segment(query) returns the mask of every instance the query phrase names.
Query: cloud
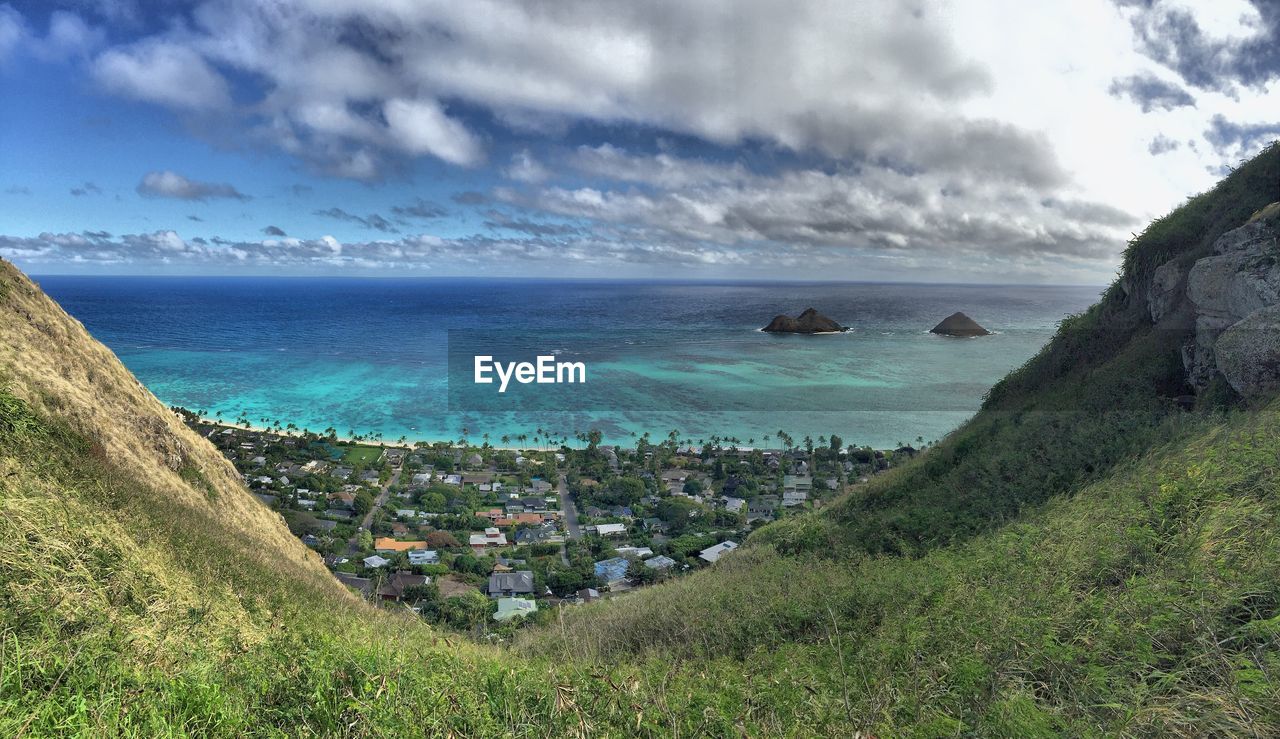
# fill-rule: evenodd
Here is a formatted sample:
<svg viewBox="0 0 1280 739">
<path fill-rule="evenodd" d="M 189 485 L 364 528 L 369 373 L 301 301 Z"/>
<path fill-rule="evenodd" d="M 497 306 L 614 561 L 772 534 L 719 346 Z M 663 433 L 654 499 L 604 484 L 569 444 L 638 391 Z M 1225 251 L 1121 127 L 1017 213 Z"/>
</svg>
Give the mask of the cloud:
<svg viewBox="0 0 1280 739">
<path fill-rule="evenodd" d="M 1205 138 L 1217 151 L 1230 157 L 1241 158 L 1251 155 L 1267 144 L 1280 138 L 1280 121 L 1272 123 L 1239 123 L 1230 121 L 1220 114 L 1213 117 L 1209 129 L 1205 131 Z"/>
<path fill-rule="evenodd" d="M 263 233 L 269 236 L 280 237 L 286 237 L 287 233 L 282 229 L 273 225 L 269 225 L 261 229 Z"/>
<path fill-rule="evenodd" d="M 222 67 L 251 82 L 243 88 L 260 92 L 238 105 L 254 139 L 272 143 L 328 173 L 362 180 L 380 179 L 407 153 L 470 168 L 484 162 L 486 137 L 477 132 L 480 117 L 523 132 L 562 130 L 572 122 L 625 125 L 692 136 L 726 147 L 753 142 L 845 160 L 893 161 L 902 167 L 983 171 L 987 176 L 1039 187 L 1059 186 L 1067 176 L 1045 136 L 962 109 L 962 104 L 993 92 L 994 76 L 956 43 L 947 14 L 916 2 L 817 0 L 799 5 L 776 2 L 633 3 L 622 0 L 510 3 L 485 0 L 456 4 L 379 1 L 352 5 L 323 0 L 298 0 L 285 8 L 265 0 L 210 0 L 150 37 L 100 54 L 95 75 L 112 91 L 183 110 L 215 109 L 231 105 Z M 515 179 L 547 175 L 519 154 L 508 172 Z"/>
<path fill-rule="evenodd" d="M 460 205 L 480 205 L 485 204 L 491 201 L 490 195 L 477 191 L 462 191 L 452 195 L 451 200 Z"/>
<path fill-rule="evenodd" d="M 135 190 L 144 197 L 170 198 L 193 201 L 204 201 L 212 199 L 234 199 L 244 201 L 251 200 L 249 196 L 241 193 L 230 184 L 202 182 L 190 179 L 171 171 L 153 171 L 146 174 Z"/>
<path fill-rule="evenodd" d="M 593 228 L 620 229 L 637 242 L 711 243 L 734 251 L 760 244 L 837 250 L 846 253 L 906 253 L 948 261 L 962 254 L 1009 260 L 1055 258 L 1103 263 L 1117 254 L 1135 217 L 1109 205 L 1064 198 L 1043 198 L 1033 186 L 1015 190 L 977 175 L 962 177 L 941 173 L 905 173 L 890 167 L 864 165 L 854 170 L 835 172 L 799 168 L 770 175 L 752 174 L 737 165 L 725 165 L 718 171 L 710 163 L 690 160 L 688 169 L 701 177 L 674 174 L 684 169 L 685 161 L 667 155 L 646 164 L 643 157 L 612 149 L 608 155 L 635 179 L 661 172 L 660 182 L 683 186 L 660 190 L 541 187 L 530 189 L 498 188 L 496 196 L 510 205 L 563 218 L 594 222 Z M 492 227 L 505 227 L 491 214 Z"/>
<path fill-rule="evenodd" d="M 560 223 L 539 222 L 524 218 L 518 218 L 497 210 L 490 210 L 486 215 L 483 227 L 493 230 L 503 230 L 516 232 L 538 237 L 553 237 L 575 235 L 581 234 L 582 230 L 577 227 Z"/>
<path fill-rule="evenodd" d="M 72 196 L 79 197 L 90 195 L 99 195 L 103 192 L 99 186 L 92 182 L 86 182 L 79 186 L 72 188 L 69 192 Z"/>
<path fill-rule="evenodd" d="M 1210 5 L 1210 13 L 1198 13 L 1182 4 L 1164 0 L 1118 0 L 1117 4 L 1133 11 L 1131 23 L 1140 48 L 1148 57 L 1177 73 L 1187 84 L 1200 89 L 1232 93 L 1237 85 L 1259 89 L 1280 76 L 1280 5 L 1271 0 L 1249 0 L 1235 15 L 1240 21 L 1226 33 L 1216 34 L 1206 30 L 1205 25 L 1214 10 L 1219 17 L 1232 15 L 1226 7 Z"/>
<path fill-rule="evenodd" d="M 194 222 L 202 222 L 205 220 L 199 216 L 192 214 L 187 215 L 187 219 Z"/>
<path fill-rule="evenodd" d="M 1155 156 L 1175 151 L 1180 148 L 1181 143 L 1161 134 L 1152 139 L 1148 147 L 1149 153 Z"/>
<path fill-rule="evenodd" d="M 403 149 L 412 154 L 430 154 L 452 164 L 467 166 L 478 164 L 482 160 L 481 148 L 477 139 L 459 122 L 448 117 L 435 101 L 422 99 L 412 100 L 397 98 L 386 102 L 383 109 L 390 138 Z"/>
<path fill-rule="evenodd" d="M 29 196 L 32 194 L 31 189 L 25 186 L 15 185 L 6 188 L 5 193 L 9 195 L 20 195 Z"/>
<path fill-rule="evenodd" d="M 159 40 L 145 40 L 131 46 L 109 49 L 93 60 L 92 74 L 99 84 L 111 92 L 135 99 L 190 111 L 207 111 L 228 108 L 232 101 L 226 81 L 197 51 L 181 43 Z"/>
<path fill-rule="evenodd" d="M 540 183 L 550 178 L 551 172 L 540 163 L 536 159 L 528 149 L 523 149 L 512 156 L 510 163 L 502 172 L 505 177 L 512 180 L 528 183 Z"/>
<path fill-rule="evenodd" d="M 398 205 L 391 208 L 392 214 L 398 218 L 403 219 L 409 218 L 427 220 L 442 218 L 448 215 L 449 211 L 442 206 L 417 197 L 414 202 L 404 205 Z"/>
<path fill-rule="evenodd" d="M 362 217 L 336 207 L 313 211 L 315 215 L 358 224 L 366 228 L 389 233 L 398 233 L 399 231 L 389 220 L 380 215 L 375 213 Z"/>
<path fill-rule="evenodd" d="M 1186 106 L 1195 106 L 1195 99 L 1188 92 L 1176 85 L 1162 80 L 1152 75 L 1134 75 L 1126 78 L 1114 80 L 1109 91 L 1113 97 L 1127 97 L 1139 106 L 1144 113 L 1160 110 L 1167 111 Z"/>
</svg>

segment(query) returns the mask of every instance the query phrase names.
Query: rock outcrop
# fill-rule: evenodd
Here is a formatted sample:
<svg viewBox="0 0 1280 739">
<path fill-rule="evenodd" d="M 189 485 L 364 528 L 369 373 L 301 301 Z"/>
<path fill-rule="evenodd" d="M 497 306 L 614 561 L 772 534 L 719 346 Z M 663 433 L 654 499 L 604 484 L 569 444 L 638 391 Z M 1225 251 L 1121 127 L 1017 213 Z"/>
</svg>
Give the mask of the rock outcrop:
<svg viewBox="0 0 1280 739">
<path fill-rule="evenodd" d="M 766 332 L 811 334 L 822 333 L 834 333 L 849 330 L 833 320 L 818 313 L 814 308 L 810 307 L 795 318 L 780 313 L 762 330 Z"/>
<path fill-rule="evenodd" d="M 1199 260 L 1188 271 L 1183 289 L 1181 270 L 1174 262 L 1156 268 L 1148 296 L 1148 309 L 1153 322 L 1158 324 L 1185 303 L 1194 318 L 1194 335 L 1183 348 L 1183 360 L 1189 382 L 1197 391 L 1205 389 L 1216 376 L 1221 376 L 1240 394 L 1248 397 L 1272 390 L 1280 383 L 1280 202 L 1262 210 L 1246 224 L 1221 236 L 1213 247 L 1213 255 Z"/>
<path fill-rule="evenodd" d="M 948 336 L 959 337 L 971 337 L 988 335 L 992 333 L 984 328 L 971 318 L 962 312 L 956 312 L 944 319 L 932 329 L 931 333 Z"/>
</svg>

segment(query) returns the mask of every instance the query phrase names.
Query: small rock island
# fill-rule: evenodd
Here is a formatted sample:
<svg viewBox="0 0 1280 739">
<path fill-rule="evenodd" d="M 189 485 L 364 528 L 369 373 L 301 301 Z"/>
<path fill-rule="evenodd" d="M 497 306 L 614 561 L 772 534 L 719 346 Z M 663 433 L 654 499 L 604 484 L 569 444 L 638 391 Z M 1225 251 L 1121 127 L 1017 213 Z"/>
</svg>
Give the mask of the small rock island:
<svg viewBox="0 0 1280 739">
<path fill-rule="evenodd" d="M 820 314 L 814 308 L 810 307 L 795 318 L 782 314 L 775 316 L 767 326 L 762 329 L 764 332 L 810 334 L 834 333 L 843 332 L 849 330 L 833 320 Z"/>
<path fill-rule="evenodd" d="M 984 328 L 971 318 L 962 312 L 956 312 L 946 318 L 934 327 L 930 332 L 939 335 L 958 337 L 971 337 L 988 335 L 992 333 Z"/>
</svg>

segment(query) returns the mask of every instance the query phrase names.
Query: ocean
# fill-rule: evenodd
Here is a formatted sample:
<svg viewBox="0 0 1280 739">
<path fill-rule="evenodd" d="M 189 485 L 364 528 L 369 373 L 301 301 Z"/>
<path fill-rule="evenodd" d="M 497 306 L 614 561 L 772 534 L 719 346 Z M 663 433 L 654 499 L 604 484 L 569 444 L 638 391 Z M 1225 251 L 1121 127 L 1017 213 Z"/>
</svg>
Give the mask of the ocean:
<svg viewBox="0 0 1280 739">
<path fill-rule="evenodd" d="M 845 443 L 881 447 L 939 439 L 974 413 L 992 384 L 1035 354 L 1049 340 L 1061 318 L 1083 310 L 1098 299 L 1102 288 L 1086 287 L 505 280 L 442 278 L 411 279 L 44 276 L 37 282 L 111 350 L 164 402 L 259 426 L 276 423 L 398 440 L 468 439 L 476 443 L 533 445 L 598 429 L 608 442 L 630 444 L 647 432 L 655 442 L 675 435 L 694 444 L 716 437 L 751 446 L 779 445 L 779 430 L 797 441 L 839 435 Z M 473 382 L 476 353 L 511 362 L 543 355 L 584 363 L 585 384 L 512 385 L 507 392 Z M 809 306 L 853 329 L 837 336 L 769 335 L 758 330 L 778 313 L 797 314 Z M 927 329 L 959 309 L 996 334 L 971 340 L 934 336 Z"/>
</svg>

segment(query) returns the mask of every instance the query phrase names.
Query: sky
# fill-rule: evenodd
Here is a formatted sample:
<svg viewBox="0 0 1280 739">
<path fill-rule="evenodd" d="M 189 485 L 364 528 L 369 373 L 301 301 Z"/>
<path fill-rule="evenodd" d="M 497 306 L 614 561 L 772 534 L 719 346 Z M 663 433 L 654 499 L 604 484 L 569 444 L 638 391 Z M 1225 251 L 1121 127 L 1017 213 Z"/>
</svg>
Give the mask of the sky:
<svg viewBox="0 0 1280 739">
<path fill-rule="evenodd" d="M 1280 4 L 1269 0 L 1074 0 L 1065 4 L 1017 0 L 513 0 L 206 0 L 202 2 L 68 0 L 0 3 L 0 255 L 33 274 L 384 275 L 841 280 L 994 283 L 1105 284 L 1114 277 L 1127 238 L 1280 136 L 1280 108 L 1270 98 L 1280 76 Z"/>
</svg>

